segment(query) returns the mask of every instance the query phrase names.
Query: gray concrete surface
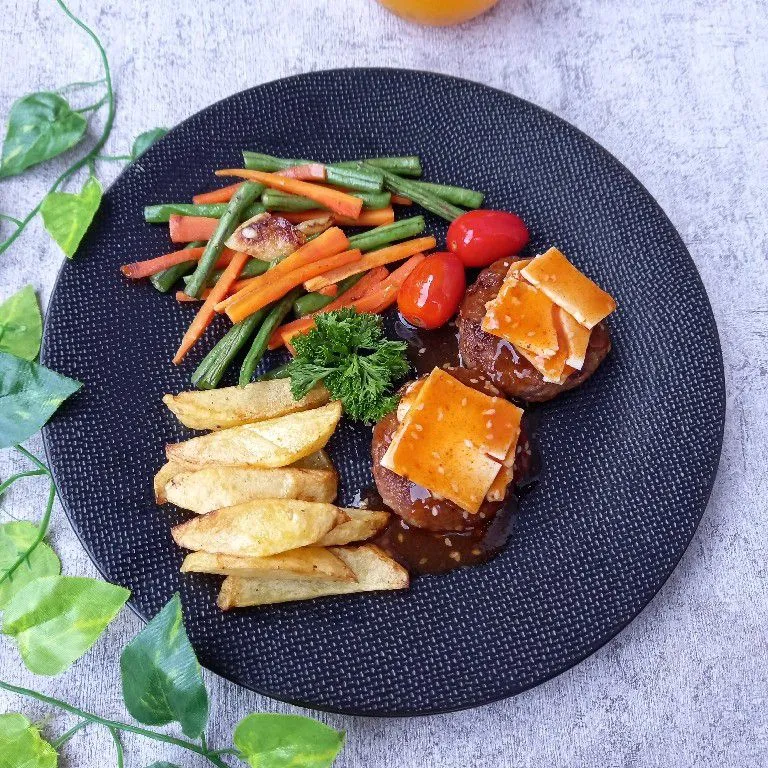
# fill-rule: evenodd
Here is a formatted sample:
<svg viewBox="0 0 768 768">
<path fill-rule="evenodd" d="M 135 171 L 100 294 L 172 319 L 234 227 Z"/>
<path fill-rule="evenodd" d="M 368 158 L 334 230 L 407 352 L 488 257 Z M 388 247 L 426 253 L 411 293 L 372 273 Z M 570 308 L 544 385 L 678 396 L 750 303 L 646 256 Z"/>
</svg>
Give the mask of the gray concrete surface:
<svg viewBox="0 0 768 768">
<path fill-rule="evenodd" d="M 120 106 L 109 151 L 123 154 L 136 134 L 155 125 L 172 125 L 215 100 L 258 83 L 299 72 L 332 67 L 383 65 L 433 70 L 470 78 L 516 93 L 566 118 L 608 148 L 640 178 L 676 224 L 702 273 L 720 329 L 727 373 L 728 419 L 718 483 L 693 544 L 667 585 L 636 621 L 605 648 L 570 672 L 513 700 L 460 714 L 409 720 L 371 720 L 329 716 L 322 719 L 349 732 L 349 744 L 338 764 L 346 768 L 384 766 L 462 768 L 758 767 L 768 765 L 768 588 L 767 584 L 768 460 L 768 280 L 766 227 L 768 218 L 768 16 L 763 0 L 505 0 L 485 18 L 452 30 L 431 30 L 402 23 L 369 0 L 263 0 L 259 3 L 118 0 L 71 2 L 100 33 L 110 54 Z M 3 0 L 0 22 L 0 116 L 23 93 L 96 77 L 99 65 L 90 42 L 47 0 Z M 141 623 L 126 611 L 89 654 L 60 679 L 35 678 L 24 670 L 12 645 L 0 639 L 0 675 L 116 717 L 123 716 L 116 659 Z M 61 258 L 37 222 L 11 251 L 0 257 L 0 297 L 32 282 L 46 302 Z M 252 710 L 296 711 L 208 675 L 213 707 L 211 742 L 224 745 L 239 718 Z M 33 205 L 61 163 L 53 162 L 22 178 L 0 184 L 0 210 L 19 215 Z M 61 764 L 86 768 L 108 764 L 111 746 L 105 734 L 91 728 L 67 745 Z M 69 574 L 97 575 L 58 508 L 50 537 Z M 35 519 L 43 507 L 44 486 L 33 479 L 2 502 L 1 516 Z M 170 748 L 128 737 L 128 767 L 137 768 L 162 758 L 192 767 L 201 764 Z M 0 711 L 23 710 L 35 719 L 47 714 L 47 708 L 0 693 Z M 0 478 L 20 467 L 16 456 L 0 452 Z M 68 721 L 56 715 L 46 728 L 50 734 L 62 731 Z M 119 169 L 104 163 L 99 174 L 108 182 Z"/>
</svg>

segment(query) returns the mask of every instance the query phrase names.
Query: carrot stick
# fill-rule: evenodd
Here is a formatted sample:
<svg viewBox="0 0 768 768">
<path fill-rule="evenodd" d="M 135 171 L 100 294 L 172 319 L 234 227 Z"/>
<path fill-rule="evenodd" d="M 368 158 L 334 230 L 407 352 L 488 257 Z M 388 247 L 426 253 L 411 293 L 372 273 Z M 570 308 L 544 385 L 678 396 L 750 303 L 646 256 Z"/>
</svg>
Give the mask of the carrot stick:
<svg viewBox="0 0 768 768">
<path fill-rule="evenodd" d="M 269 343 L 269 349 L 276 349 L 281 346 L 297 332 L 306 332 L 314 326 L 313 318 L 320 314 L 326 313 L 349 305 L 356 300 L 364 296 L 385 281 L 389 274 L 385 267 L 377 267 L 370 271 L 340 296 L 323 308 L 306 317 L 300 318 L 283 325 L 274 332 Z"/>
<path fill-rule="evenodd" d="M 296 166 L 294 166 L 277 171 L 276 174 L 282 176 L 295 179 L 307 181 L 325 181 L 326 177 L 326 169 L 324 165 L 317 163 L 312 163 Z"/>
<path fill-rule="evenodd" d="M 327 230 L 295 251 L 269 270 L 269 273 L 252 278 L 246 281 L 239 281 L 236 297 L 243 291 L 255 290 L 281 276 L 318 259 L 338 254 L 346 250 L 349 245 L 348 237 L 338 228 L 333 227 Z M 217 307 L 217 311 L 223 311 L 229 304 L 234 302 L 235 295 L 220 307 Z"/>
<path fill-rule="evenodd" d="M 391 197 L 391 202 L 394 204 L 408 206 L 412 205 L 412 200 L 404 196 L 400 195 L 393 194 Z"/>
<path fill-rule="evenodd" d="M 181 303 L 196 302 L 204 301 L 210 295 L 211 289 L 209 288 L 205 288 L 199 297 L 194 297 L 190 296 L 181 290 L 177 290 L 175 296 L 176 300 Z"/>
<path fill-rule="evenodd" d="M 426 257 L 422 254 L 416 254 L 401 265 L 385 278 L 379 287 L 383 288 L 389 285 L 394 285 L 400 288 L 407 277 Z"/>
<path fill-rule="evenodd" d="M 338 284 L 333 284 L 320 289 L 318 293 L 324 296 L 334 298 L 338 293 Z"/>
<path fill-rule="evenodd" d="M 197 240 L 209 240 L 215 231 L 219 223 L 219 219 L 207 217 L 187 216 L 172 214 L 169 219 L 169 229 L 172 242 L 177 243 L 182 243 L 191 242 Z"/>
<path fill-rule="evenodd" d="M 232 285 L 236 281 L 246 262 L 250 258 L 248 254 L 237 252 L 216 284 L 211 290 L 183 338 L 176 354 L 173 359 L 174 364 L 178 365 L 192 347 L 201 337 L 215 315 L 215 306 L 228 292 Z"/>
<path fill-rule="evenodd" d="M 393 262 L 399 261 L 426 250 L 434 248 L 436 244 L 435 237 L 429 237 L 417 238 L 367 253 L 360 261 L 316 278 L 307 282 L 304 287 L 308 291 L 316 291 L 330 284 L 335 283 L 351 275 Z"/>
<path fill-rule="evenodd" d="M 211 204 L 226 203 L 230 201 L 241 185 L 241 183 L 236 183 L 222 188 L 195 195 L 192 199 L 193 203 L 197 205 L 206 204 Z"/>
<path fill-rule="evenodd" d="M 133 279 L 138 279 L 151 276 L 171 267 L 184 262 L 199 259 L 205 247 L 198 247 L 179 250 L 150 259 L 131 263 L 120 267 L 121 272 L 127 277 Z"/>
<path fill-rule="evenodd" d="M 336 225 L 343 226 L 366 226 L 375 227 L 393 223 L 395 218 L 392 206 L 384 208 L 369 210 L 363 210 L 357 218 L 353 218 L 336 214 L 333 215 L 333 220 Z M 280 212 L 278 215 L 292 223 L 296 224 L 319 217 L 327 213 L 327 211 L 317 209 L 311 209 L 306 211 L 292 212 Z"/>
<path fill-rule="evenodd" d="M 233 176 L 261 183 L 270 188 L 277 189 L 308 198 L 337 214 L 357 218 L 362 210 L 363 201 L 359 198 L 315 184 L 274 174 L 242 169 L 224 169 L 215 172 L 217 176 Z"/>
<path fill-rule="evenodd" d="M 279 277 L 274 277 L 267 284 L 248 293 L 234 302 L 226 308 L 227 315 L 235 323 L 239 322 L 268 304 L 281 298 L 291 290 L 311 277 L 352 262 L 360 260 L 361 254 L 360 250 L 354 249 L 307 264 Z"/>
</svg>

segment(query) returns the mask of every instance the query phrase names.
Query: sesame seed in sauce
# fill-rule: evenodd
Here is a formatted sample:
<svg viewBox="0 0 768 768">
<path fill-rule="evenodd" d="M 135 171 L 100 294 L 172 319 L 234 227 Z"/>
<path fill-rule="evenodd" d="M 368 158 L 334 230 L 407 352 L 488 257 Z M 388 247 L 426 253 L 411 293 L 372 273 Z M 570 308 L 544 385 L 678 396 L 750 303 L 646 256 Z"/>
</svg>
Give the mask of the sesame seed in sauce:
<svg viewBox="0 0 768 768">
<path fill-rule="evenodd" d="M 421 565 L 425 565 L 428 561 L 426 557 L 424 557 L 419 560 L 419 564 Z"/>
<path fill-rule="evenodd" d="M 473 448 L 473 444 L 471 440 L 467 439 L 464 439 L 464 445 L 469 448 Z"/>
<path fill-rule="evenodd" d="M 486 421 L 486 425 L 487 429 L 491 429 L 493 426 L 493 421 L 490 419 Z"/>
<path fill-rule="evenodd" d="M 437 470 L 438 474 L 443 475 L 445 474 L 445 470 L 444 466 L 440 465 L 438 465 Z"/>
<path fill-rule="evenodd" d="M 454 551 L 449 554 L 449 557 L 458 562 L 460 561 L 461 557 L 460 553 L 456 551 Z"/>
<path fill-rule="evenodd" d="M 431 511 L 433 516 L 437 516 L 438 515 L 438 511 L 436 507 L 433 507 Z"/>
<path fill-rule="evenodd" d="M 423 431 L 423 425 L 416 423 L 418 424 L 414 424 L 414 428 L 419 432 Z"/>
<path fill-rule="evenodd" d="M 496 409 L 495 408 L 491 408 L 482 412 L 484 416 L 485 415 L 493 415 L 496 413 Z"/>
<path fill-rule="evenodd" d="M 440 454 L 436 451 L 432 451 L 431 454 L 433 458 L 438 459 L 440 458 Z"/>
<path fill-rule="evenodd" d="M 463 398 L 462 399 L 461 404 L 463 407 L 466 406 L 468 401 L 466 397 L 465 397 Z"/>
<path fill-rule="evenodd" d="M 481 554 L 481 550 L 478 548 L 474 548 L 471 550 L 471 554 L 474 556 L 478 556 Z"/>
<path fill-rule="evenodd" d="M 404 541 L 404 537 L 402 533 L 398 533 L 400 534 L 397 534 L 397 538 L 398 542 L 402 543 Z"/>
<path fill-rule="evenodd" d="M 470 383 L 475 384 L 477 384 L 479 380 L 475 378 L 470 378 Z"/>
<path fill-rule="evenodd" d="M 447 547 L 451 547 L 452 545 L 450 538 L 446 537 L 444 538 L 444 542 Z"/>
</svg>

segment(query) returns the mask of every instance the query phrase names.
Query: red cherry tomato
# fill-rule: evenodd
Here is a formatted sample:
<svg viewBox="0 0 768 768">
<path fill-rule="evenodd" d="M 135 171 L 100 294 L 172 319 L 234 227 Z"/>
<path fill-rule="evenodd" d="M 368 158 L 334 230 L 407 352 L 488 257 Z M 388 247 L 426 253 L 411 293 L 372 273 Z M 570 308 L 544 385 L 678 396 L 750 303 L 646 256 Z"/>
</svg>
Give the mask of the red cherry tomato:
<svg viewBox="0 0 768 768">
<path fill-rule="evenodd" d="M 522 219 L 514 213 L 491 210 L 474 210 L 461 215 L 450 224 L 447 235 L 448 248 L 455 253 L 467 267 L 485 267 L 497 260 L 511 257 L 519 253 L 529 241 L 529 232 Z"/>
<path fill-rule="evenodd" d="M 466 289 L 464 266 L 459 258 L 455 254 L 447 252 L 439 252 L 429 256 L 415 268 L 405 280 L 398 294 L 398 306 L 402 315 L 409 323 L 424 329 L 434 329 L 446 323 L 457 311 Z"/>
</svg>

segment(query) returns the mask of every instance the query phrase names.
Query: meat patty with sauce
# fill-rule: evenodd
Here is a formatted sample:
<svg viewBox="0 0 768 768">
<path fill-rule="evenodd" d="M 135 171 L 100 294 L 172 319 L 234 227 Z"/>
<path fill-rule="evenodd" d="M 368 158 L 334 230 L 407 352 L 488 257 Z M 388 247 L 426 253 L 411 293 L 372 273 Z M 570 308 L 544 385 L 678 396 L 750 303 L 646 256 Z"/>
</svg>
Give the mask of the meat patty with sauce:
<svg viewBox="0 0 768 768">
<path fill-rule="evenodd" d="M 486 304 L 497 297 L 510 266 L 516 260 L 499 260 L 482 270 L 473 285 L 468 289 L 461 305 L 458 319 L 459 339 L 459 349 L 464 366 L 482 371 L 509 397 L 531 402 L 540 402 L 552 399 L 562 392 L 576 387 L 584 382 L 594 373 L 611 349 L 611 339 L 606 325 L 603 321 L 592 329 L 583 367 L 580 371 L 574 371 L 562 384 L 545 382 L 541 374 L 505 340 L 484 331 L 481 327 L 481 322 L 486 313 Z"/>
<path fill-rule="evenodd" d="M 507 498 L 498 501 L 485 501 L 477 514 L 470 514 L 448 499 L 433 496 L 428 490 L 382 466 L 381 460 L 390 444 L 399 422 L 396 410 L 386 416 L 374 426 L 372 444 L 373 474 L 378 491 L 385 505 L 411 526 L 434 531 L 465 531 L 487 524 L 504 504 Z M 490 396 L 501 396 L 500 391 L 480 372 L 464 368 L 454 367 L 445 369 L 460 382 Z M 507 489 L 508 494 L 515 484 L 529 474 L 530 452 L 519 450 L 516 455 L 511 481 Z M 518 447 L 526 444 L 525 426 L 521 425 Z M 401 398 L 414 385 L 412 381 L 401 389 Z"/>
</svg>

